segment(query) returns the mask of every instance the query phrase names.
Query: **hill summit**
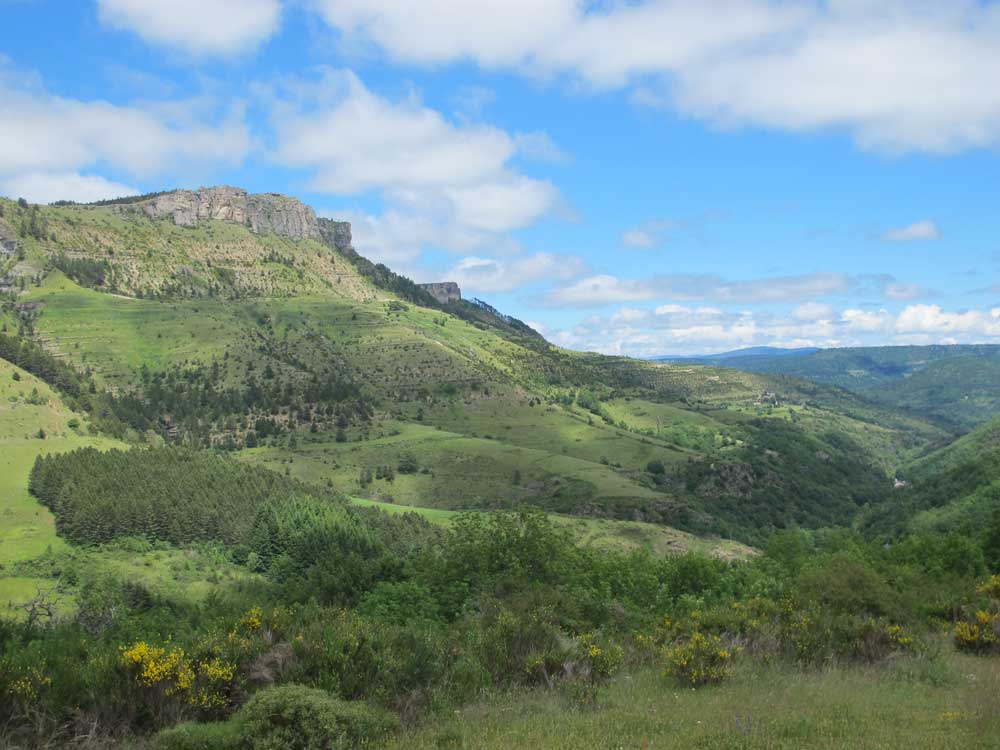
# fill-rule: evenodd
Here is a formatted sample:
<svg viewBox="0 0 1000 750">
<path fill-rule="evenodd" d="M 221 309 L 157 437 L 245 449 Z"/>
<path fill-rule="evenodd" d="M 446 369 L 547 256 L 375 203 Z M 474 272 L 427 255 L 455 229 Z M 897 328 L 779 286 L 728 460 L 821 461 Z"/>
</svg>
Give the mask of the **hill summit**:
<svg viewBox="0 0 1000 750">
<path fill-rule="evenodd" d="M 269 232 L 294 240 L 310 239 L 324 242 L 338 249 L 350 248 L 352 239 L 350 223 L 318 217 L 313 209 L 298 199 L 276 193 L 251 193 L 241 188 L 229 186 L 215 186 L 196 190 L 179 190 L 145 196 L 111 204 L 117 212 L 140 212 L 152 219 L 170 218 L 178 226 L 196 226 L 209 218 L 245 226 L 257 234 Z"/>
</svg>

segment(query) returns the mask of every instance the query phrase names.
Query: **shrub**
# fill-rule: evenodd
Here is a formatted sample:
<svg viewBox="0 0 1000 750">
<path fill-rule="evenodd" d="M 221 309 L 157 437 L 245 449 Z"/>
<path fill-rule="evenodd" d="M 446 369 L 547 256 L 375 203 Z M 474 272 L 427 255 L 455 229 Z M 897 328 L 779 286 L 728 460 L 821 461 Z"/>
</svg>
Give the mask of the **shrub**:
<svg viewBox="0 0 1000 750">
<path fill-rule="evenodd" d="M 426 587 L 414 582 L 390 582 L 382 581 L 363 597 L 358 609 L 363 615 L 396 625 L 404 625 L 418 621 L 438 620 L 438 604 Z"/>
<path fill-rule="evenodd" d="M 596 635 L 586 634 L 579 637 L 580 648 L 582 652 L 581 659 L 585 665 L 588 678 L 593 684 L 607 682 L 619 669 L 623 660 L 623 650 L 621 646 L 603 639 L 599 639 Z"/>
<path fill-rule="evenodd" d="M 694 687 L 719 683 L 732 675 L 733 650 L 727 648 L 720 637 L 695 631 L 687 641 L 667 649 L 665 655 L 668 663 L 666 673 L 682 684 Z"/>
<path fill-rule="evenodd" d="M 976 612 L 972 621 L 963 621 L 956 624 L 953 634 L 956 647 L 961 651 L 983 654 L 995 651 L 1000 647 L 1000 616 L 981 610 Z"/>
<path fill-rule="evenodd" d="M 342 701 L 321 690 L 297 685 L 286 685 L 261 691 L 255 694 L 237 715 L 245 741 L 245 746 L 254 750 L 346 750 L 376 741 L 393 730 L 397 722 L 392 715 L 362 702 Z"/>
<path fill-rule="evenodd" d="M 206 723 L 197 723 L 187 722 L 162 731 L 155 736 L 152 743 L 154 750 L 238 750 L 244 746 L 242 725 L 236 720 L 226 722 Z"/>
</svg>

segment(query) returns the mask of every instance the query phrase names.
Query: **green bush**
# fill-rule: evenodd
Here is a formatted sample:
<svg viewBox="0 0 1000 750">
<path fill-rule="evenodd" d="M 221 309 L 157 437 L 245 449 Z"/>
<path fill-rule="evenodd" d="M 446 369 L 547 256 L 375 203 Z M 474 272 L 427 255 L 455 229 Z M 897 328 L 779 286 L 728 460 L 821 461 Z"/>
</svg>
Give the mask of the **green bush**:
<svg viewBox="0 0 1000 750">
<path fill-rule="evenodd" d="M 360 702 L 342 701 L 321 690 L 297 685 L 288 685 L 257 692 L 240 711 L 237 717 L 247 748 L 254 750 L 345 750 L 372 743 L 395 729 L 397 723 L 393 715 Z"/>
<path fill-rule="evenodd" d="M 235 719 L 227 722 L 205 723 L 186 722 L 162 731 L 156 735 L 152 743 L 154 750 L 239 750 L 245 746 L 243 726 Z"/>
</svg>

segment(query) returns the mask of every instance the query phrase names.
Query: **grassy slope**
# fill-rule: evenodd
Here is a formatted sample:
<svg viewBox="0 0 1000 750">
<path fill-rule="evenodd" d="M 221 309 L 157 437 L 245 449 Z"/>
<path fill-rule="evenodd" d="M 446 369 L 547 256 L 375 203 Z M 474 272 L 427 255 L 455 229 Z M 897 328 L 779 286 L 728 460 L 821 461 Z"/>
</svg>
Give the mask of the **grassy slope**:
<svg viewBox="0 0 1000 750">
<path fill-rule="evenodd" d="M 839 451 L 836 435 L 848 437 L 856 460 L 876 462 L 886 474 L 944 433 L 916 420 L 903 418 L 837 390 L 730 370 L 662 365 L 573 353 L 503 335 L 483 324 L 474 325 L 437 310 L 393 303 L 393 296 L 357 276 L 347 259 L 320 245 L 251 234 L 244 228 L 212 221 L 193 229 L 116 214 L 106 208 L 44 208 L 50 239 L 26 242 L 27 259 L 38 267 L 61 252 L 110 264 L 113 287 L 131 294 L 172 294 L 166 302 L 82 289 L 56 272 L 21 298 L 42 304 L 34 327 L 45 344 L 79 367 L 94 368 L 98 382 L 120 389 L 133 384 L 139 367 L 161 370 L 189 363 L 222 362 L 222 384 L 241 385 L 249 369 L 270 365 L 286 382 L 302 382 L 317 373 L 348 373 L 378 405 L 380 422 L 365 434 L 353 428 L 350 444 L 336 444 L 328 433 L 293 448 L 281 440 L 250 456 L 271 462 L 293 459 L 296 472 L 334 479 L 352 493 L 361 469 L 395 457 L 394 450 L 411 452 L 435 473 L 398 478 L 391 487 L 371 487 L 373 498 L 390 493 L 397 499 L 421 505 L 459 507 L 573 494 L 579 510 L 592 511 L 609 499 L 673 503 L 672 490 L 654 486 L 643 471 L 650 460 L 680 466 L 708 450 L 722 459 L 741 446 L 761 454 L 769 445 L 743 445 L 751 437 L 745 423 L 761 417 L 784 419 L 816 440 L 815 455 Z M 602 417 L 565 401 L 583 388 L 595 388 L 602 401 Z M 386 434 L 386 424 L 403 432 L 400 440 Z M 811 467 L 783 467 L 809 477 Z M 213 283 L 212 296 L 182 299 L 192 293 L 205 294 Z M 563 500 L 551 507 L 571 509 Z"/>
<path fill-rule="evenodd" d="M 82 415 L 74 414 L 46 384 L 4 360 L 0 360 L 0 516 L 3 520 L 0 530 L 0 565 L 36 557 L 48 548 L 60 549 L 64 544 L 55 534 L 53 516 L 27 494 L 27 475 L 37 455 L 44 453 L 66 451 L 85 446 L 110 447 L 117 442 L 88 435 L 86 419 Z M 41 404 L 27 403 L 33 391 L 37 391 Z M 68 422 L 74 417 L 80 422 L 76 430 L 70 428 Z M 47 439 L 38 439 L 38 429 L 46 431 Z M 13 381 L 14 372 L 20 376 L 20 381 Z"/>
<path fill-rule="evenodd" d="M 140 582 L 156 593 L 193 600 L 205 596 L 216 584 L 253 576 L 206 551 L 170 549 L 143 550 L 113 546 L 98 551 L 73 549 L 56 535 L 53 515 L 27 493 L 27 478 L 35 459 L 40 454 L 62 452 L 88 446 L 106 449 L 125 446 L 118 441 L 88 434 L 87 416 L 71 411 L 45 383 L 4 360 L 0 360 L 0 612 L 33 598 L 41 591 L 54 591 L 57 582 L 52 573 L 71 565 L 82 577 L 109 574 L 117 579 Z M 63 611 L 72 611 L 72 595 L 66 594 L 62 602 Z M 39 404 L 27 403 L 33 391 L 37 389 Z M 75 418 L 80 424 L 75 430 L 69 426 L 69 421 Z M 46 439 L 37 438 L 39 427 L 46 432 Z M 16 371 L 19 381 L 12 379 Z"/>
<path fill-rule="evenodd" d="M 732 358 L 718 364 L 752 372 L 790 375 L 845 388 L 892 407 L 907 409 L 963 430 L 970 429 L 1000 411 L 1000 347 L 992 345 L 906 346 L 853 348 L 826 350 L 802 356 L 760 356 Z"/>
<path fill-rule="evenodd" d="M 979 527 L 986 523 L 995 509 L 1000 506 L 1000 418 L 995 418 L 951 444 L 906 467 L 903 474 L 913 485 L 906 490 L 917 498 L 918 506 L 909 526 L 915 529 L 944 530 L 954 528 L 966 522 Z"/>
<path fill-rule="evenodd" d="M 725 559 L 742 559 L 754 554 L 753 548 L 728 540 L 709 540 L 662 526 L 638 522 L 615 521 L 560 515 L 551 515 L 554 521 L 572 532 L 579 545 L 599 550 L 625 552 L 644 550 L 656 555 L 679 554 L 690 551 L 699 552 Z M 352 497 L 352 502 L 361 506 L 375 507 L 390 513 L 404 513 L 415 512 L 434 524 L 447 525 L 461 512 L 374 501 L 366 498 Z"/>
<path fill-rule="evenodd" d="M 66 451 L 85 446 L 111 447 L 116 441 L 86 435 L 87 421 L 82 415 L 74 414 L 46 384 L 4 360 L 0 360 L 0 609 L 32 598 L 40 588 L 51 588 L 53 582 L 44 578 L 9 574 L 12 564 L 34 558 L 49 550 L 57 553 L 66 549 L 66 543 L 56 536 L 52 514 L 27 493 L 27 476 L 36 457 L 42 453 Z M 76 430 L 70 428 L 69 421 L 72 417 L 80 422 Z M 40 403 L 28 403 L 36 390 Z M 40 428 L 46 432 L 45 440 L 36 436 Z M 15 372 L 20 378 L 19 382 L 13 379 Z"/>
<path fill-rule="evenodd" d="M 799 750 L 805 748 L 868 750 L 907 748 L 914 750 L 984 750 L 996 748 L 1000 731 L 1000 718 L 995 702 L 1000 686 L 1000 672 L 990 660 L 955 655 L 934 674 L 943 684 L 911 679 L 929 668 L 913 661 L 875 670 L 830 669 L 814 672 L 789 671 L 784 669 L 748 668 L 722 686 L 697 690 L 681 689 L 649 669 L 619 678 L 606 692 L 598 709 L 579 709 L 557 691 L 492 696 L 413 731 L 402 734 L 389 743 L 391 750 L 456 747 L 472 750 L 512 750 L 516 748 L 546 748 L 550 750 L 575 750 L 579 748 L 633 748 L 729 750 Z"/>
</svg>

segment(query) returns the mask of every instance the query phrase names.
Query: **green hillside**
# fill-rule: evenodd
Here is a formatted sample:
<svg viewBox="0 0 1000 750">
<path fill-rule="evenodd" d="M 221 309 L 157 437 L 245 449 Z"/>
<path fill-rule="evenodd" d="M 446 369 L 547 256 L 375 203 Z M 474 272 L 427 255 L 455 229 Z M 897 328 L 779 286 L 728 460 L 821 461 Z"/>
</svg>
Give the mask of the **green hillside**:
<svg viewBox="0 0 1000 750">
<path fill-rule="evenodd" d="M 751 372 L 788 375 L 844 388 L 881 404 L 924 416 L 952 429 L 966 431 L 1000 411 L 1000 345 L 936 345 L 932 346 L 896 346 L 830 349 L 799 355 L 774 355 L 732 356 L 713 364 Z"/>
<path fill-rule="evenodd" d="M 1000 506 L 1000 418 L 995 418 L 948 445 L 901 468 L 900 475 L 908 484 L 896 490 L 894 502 L 889 503 L 866 520 L 866 525 L 874 530 L 951 531 L 964 525 L 979 529 L 986 527 Z"/>
<path fill-rule="evenodd" d="M 0 746 L 149 749 L 299 747 L 877 747 L 902 738 L 915 747 L 991 747 L 996 735 L 994 658 L 1000 646 L 1000 526 L 992 517 L 996 424 L 951 443 L 951 428 L 827 383 L 685 363 L 669 365 L 562 350 L 482 302 L 446 303 L 344 245 L 345 225 L 310 224 L 312 214 L 291 199 L 270 195 L 289 237 L 214 218 L 183 227 L 156 214 L 148 198 L 96 206 L 33 207 L 3 202 L 5 233 L 19 235 L 18 251 L 3 265 L 0 345 Z"/>
<path fill-rule="evenodd" d="M 21 258 L 9 272 L 15 289 L 5 309 L 10 328 L 112 395 L 108 404 L 123 439 L 218 447 L 359 496 L 451 509 L 537 505 L 558 512 L 650 522 L 755 541 L 766 529 L 849 522 L 859 507 L 883 502 L 896 467 L 947 435 L 942 429 L 833 389 L 790 379 L 684 365 L 673 366 L 563 351 L 488 306 L 463 302 L 442 306 L 417 287 L 348 249 L 309 239 L 296 240 L 213 219 L 186 228 L 119 205 L 25 208 L 6 202 L 5 219 L 12 228 L 30 219 L 39 230 L 22 237 Z"/>
</svg>

